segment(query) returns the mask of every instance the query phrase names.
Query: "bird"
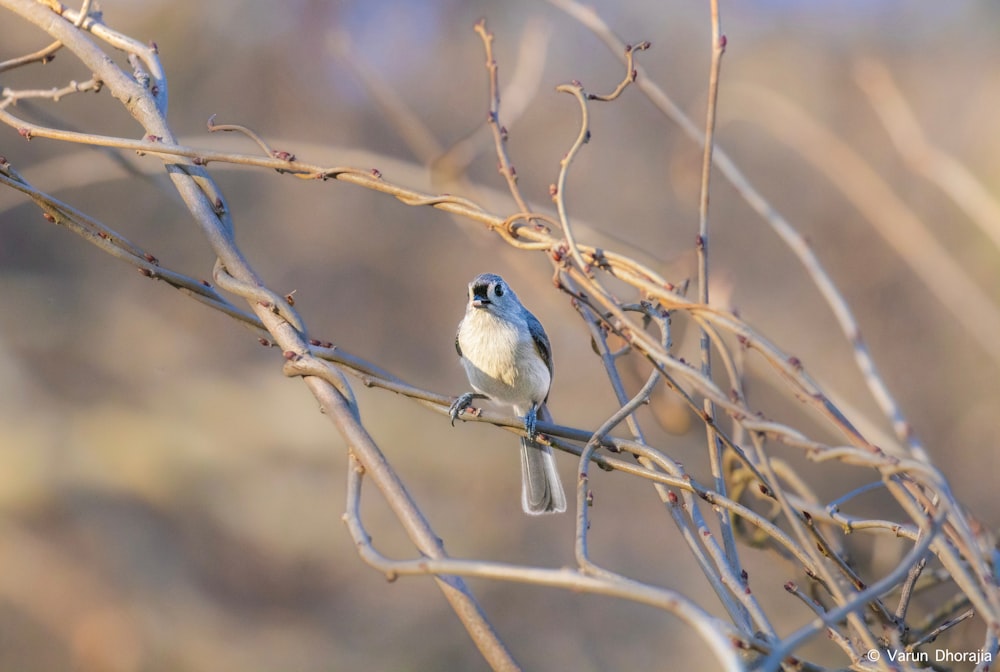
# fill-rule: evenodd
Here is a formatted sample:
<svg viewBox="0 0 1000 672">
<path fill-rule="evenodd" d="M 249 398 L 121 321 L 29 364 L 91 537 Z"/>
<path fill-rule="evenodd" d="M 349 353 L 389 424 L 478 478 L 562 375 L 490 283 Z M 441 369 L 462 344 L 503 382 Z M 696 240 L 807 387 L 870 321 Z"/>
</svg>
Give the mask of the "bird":
<svg viewBox="0 0 1000 672">
<path fill-rule="evenodd" d="M 468 284 L 468 299 L 465 315 L 458 325 L 455 346 L 473 392 L 468 392 L 457 398 L 449 410 L 452 423 L 476 399 L 487 399 L 512 406 L 515 414 L 523 418 L 527 436 L 521 437 L 522 509 L 531 516 L 566 511 L 566 498 L 551 448 L 536 441 L 536 421 L 552 422 L 546 405 L 553 375 L 553 363 L 549 338 L 539 320 L 523 306 L 513 289 L 497 274 L 485 273 L 477 276 Z"/>
</svg>

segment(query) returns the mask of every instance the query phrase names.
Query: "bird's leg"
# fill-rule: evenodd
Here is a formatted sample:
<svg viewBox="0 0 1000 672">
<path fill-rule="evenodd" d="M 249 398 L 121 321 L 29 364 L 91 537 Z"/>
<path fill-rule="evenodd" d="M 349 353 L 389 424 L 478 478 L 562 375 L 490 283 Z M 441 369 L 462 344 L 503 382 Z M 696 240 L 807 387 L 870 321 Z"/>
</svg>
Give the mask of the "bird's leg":
<svg viewBox="0 0 1000 672">
<path fill-rule="evenodd" d="M 451 420 L 452 427 L 455 421 L 471 404 L 474 399 L 484 399 L 489 398 L 485 395 L 472 392 L 467 392 L 456 399 L 451 405 L 449 409 L 449 413 Z"/>
<path fill-rule="evenodd" d="M 525 428 L 528 436 L 527 437 L 529 442 L 534 442 L 536 434 L 537 412 L 538 404 L 532 403 L 524 418 Z"/>
</svg>

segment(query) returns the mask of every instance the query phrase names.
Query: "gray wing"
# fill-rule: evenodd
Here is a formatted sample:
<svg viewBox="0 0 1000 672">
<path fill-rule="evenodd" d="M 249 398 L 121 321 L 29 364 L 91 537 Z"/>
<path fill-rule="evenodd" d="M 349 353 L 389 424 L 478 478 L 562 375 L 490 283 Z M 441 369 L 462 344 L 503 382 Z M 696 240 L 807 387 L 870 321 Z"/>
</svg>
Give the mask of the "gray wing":
<svg viewBox="0 0 1000 672">
<path fill-rule="evenodd" d="M 461 322 L 456 332 L 455 341 L 455 348 L 460 358 L 464 356 L 463 355 L 459 341 L 459 335 L 461 331 Z"/>
<path fill-rule="evenodd" d="M 550 376 L 553 374 L 553 366 L 550 343 L 546 333 L 543 327 L 537 318 L 528 311 L 524 311 L 527 313 L 526 318 L 527 325 L 536 350 L 549 370 Z"/>
<path fill-rule="evenodd" d="M 562 512 L 566 510 L 566 498 L 550 447 L 522 438 L 521 443 L 522 486 L 522 507 L 525 512 L 532 515 Z M 553 370 L 550 341 L 541 323 L 530 311 L 526 311 L 526 322 L 536 350 L 548 369 L 551 377 Z M 544 401 L 538 408 L 539 417 L 548 423 L 553 419 Z"/>
</svg>

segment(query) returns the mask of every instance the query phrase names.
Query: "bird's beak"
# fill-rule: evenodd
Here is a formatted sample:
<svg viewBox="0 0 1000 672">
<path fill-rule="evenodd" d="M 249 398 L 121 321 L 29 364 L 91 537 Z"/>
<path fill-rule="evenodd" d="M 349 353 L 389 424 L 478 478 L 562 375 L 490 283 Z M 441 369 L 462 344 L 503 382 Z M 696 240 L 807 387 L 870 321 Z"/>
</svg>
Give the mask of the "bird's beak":
<svg viewBox="0 0 1000 672">
<path fill-rule="evenodd" d="M 483 299 L 475 298 L 471 301 L 471 305 L 475 308 L 483 308 L 491 304 L 491 301 L 488 299 Z"/>
</svg>

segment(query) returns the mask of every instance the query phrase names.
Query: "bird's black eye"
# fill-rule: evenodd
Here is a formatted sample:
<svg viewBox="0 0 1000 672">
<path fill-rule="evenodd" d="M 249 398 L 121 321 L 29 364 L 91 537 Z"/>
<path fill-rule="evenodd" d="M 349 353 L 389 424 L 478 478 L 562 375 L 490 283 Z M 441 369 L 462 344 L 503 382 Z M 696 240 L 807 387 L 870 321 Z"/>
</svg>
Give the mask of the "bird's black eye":
<svg viewBox="0 0 1000 672">
<path fill-rule="evenodd" d="M 504 288 L 502 284 L 503 283 L 497 283 L 495 287 L 495 295 L 498 297 L 502 296 L 504 292 Z"/>
</svg>

